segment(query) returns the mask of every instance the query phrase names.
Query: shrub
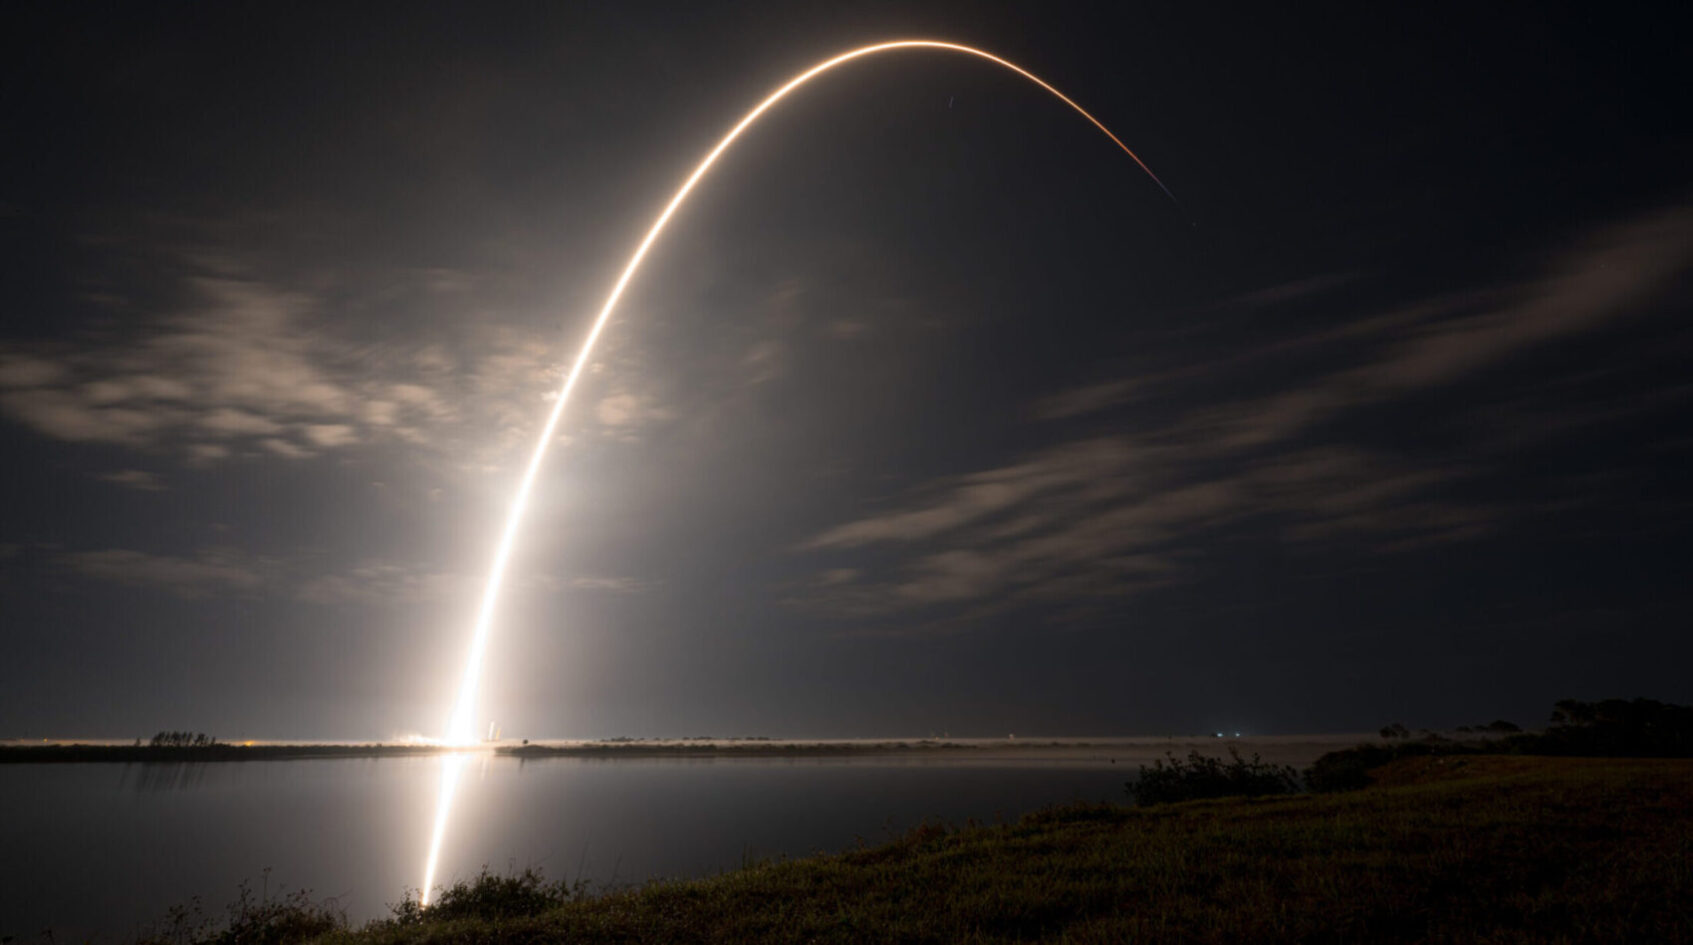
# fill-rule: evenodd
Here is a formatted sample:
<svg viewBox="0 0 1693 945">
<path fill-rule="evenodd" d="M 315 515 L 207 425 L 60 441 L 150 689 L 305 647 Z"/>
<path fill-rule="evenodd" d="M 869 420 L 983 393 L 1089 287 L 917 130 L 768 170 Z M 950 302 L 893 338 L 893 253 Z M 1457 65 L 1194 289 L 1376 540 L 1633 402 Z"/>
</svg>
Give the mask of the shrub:
<svg viewBox="0 0 1693 945">
<path fill-rule="evenodd" d="M 1436 754 L 1459 753 L 1459 749 L 1449 743 L 1435 743 L 1427 741 L 1413 741 L 1384 746 L 1369 744 L 1330 752 L 1318 758 L 1304 773 L 1304 780 L 1309 789 L 1316 792 L 1331 792 L 1361 789 L 1372 783 L 1366 772 L 1402 757 Z"/>
<path fill-rule="evenodd" d="M 151 747 L 171 747 L 175 748 L 190 747 L 210 747 L 218 744 L 215 738 L 204 733 L 194 733 L 186 731 L 161 731 L 152 737 L 149 743 Z"/>
<path fill-rule="evenodd" d="M 248 886 L 243 883 L 238 901 L 232 906 L 229 925 L 210 941 L 220 945 L 287 945 L 312 939 L 347 927 L 346 915 L 331 899 L 318 904 L 311 900 L 309 890 L 300 890 L 273 900 L 253 901 Z"/>
<path fill-rule="evenodd" d="M 531 867 L 517 873 L 502 875 L 491 874 L 485 865 L 476 878 L 468 882 L 462 880 L 443 890 L 427 908 L 411 895 L 391 907 L 395 922 L 402 925 L 418 924 L 425 919 L 473 918 L 484 919 L 514 918 L 537 915 L 585 895 L 587 884 L 583 880 L 571 885 L 563 880 L 548 883 L 541 870 Z"/>
<path fill-rule="evenodd" d="M 1149 767 L 1141 766 L 1138 780 L 1125 784 L 1126 791 L 1139 806 L 1207 798 L 1293 794 L 1300 789 L 1299 776 L 1293 767 L 1264 763 L 1256 753 L 1247 761 L 1233 745 L 1229 749 L 1230 761 L 1204 756 L 1197 751 L 1191 751 L 1184 762 L 1171 755 Z"/>
<path fill-rule="evenodd" d="M 285 892 L 275 898 L 265 895 L 254 897 L 250 882 L 242 881 L 238 886 L 237 898 L 228 908 L 228 921 L 221 924 L 205 916 L 199 899 L 171 908 L 163 924 L 138 937 L 140 945 L 292 945 L 349 928 L 347 917 L 332 898 L 314 903 L 308 890 Z"/>
</svg>

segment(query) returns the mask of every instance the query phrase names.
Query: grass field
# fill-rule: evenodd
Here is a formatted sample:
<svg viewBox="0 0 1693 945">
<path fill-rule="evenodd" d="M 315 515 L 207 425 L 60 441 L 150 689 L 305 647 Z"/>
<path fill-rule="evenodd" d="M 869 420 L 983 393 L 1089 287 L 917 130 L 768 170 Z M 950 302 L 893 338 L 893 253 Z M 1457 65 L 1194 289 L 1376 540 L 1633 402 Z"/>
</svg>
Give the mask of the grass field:
<svg viewBox="0 0 1693 945">
<path fill-rule="evenodd" d="M 894 843 L 832 855 L 758 865 L 706 880 L 658 884 L 552 904 L 536 915 L 509 914 L 535 905 L 518 897 L 484 896 L 480 916 L 453 918 L 434 908 L 417 918 L 327 934 L 322 940 L 353 943 L 446 942 L 1459 942 L 1693 942 L 1693 761 L 1466 756 L 1403 759 L 1379 771 L 1377 786 L 1354 792 L 1257 800 L 1225 799 L 1140 808 L 1106 807 L 1051 810 L 1005 825 L 918 829 Z"/>
</svg>

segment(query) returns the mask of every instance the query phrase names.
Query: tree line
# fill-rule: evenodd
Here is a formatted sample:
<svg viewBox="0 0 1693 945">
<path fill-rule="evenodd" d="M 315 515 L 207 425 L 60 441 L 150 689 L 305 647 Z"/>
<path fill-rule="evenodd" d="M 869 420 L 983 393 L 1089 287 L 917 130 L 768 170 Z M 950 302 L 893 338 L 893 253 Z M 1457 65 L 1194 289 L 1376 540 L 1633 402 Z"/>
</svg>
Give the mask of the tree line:
<svg viewBox="0 0 1693 945">
<path fill-rule="evenodd" d="M 152 747 L 209 747 L 219 744 L 214 737 L 201 732 L 176 731 L 160 731 L 151 738 L 148 744 Z"/>
</svg>

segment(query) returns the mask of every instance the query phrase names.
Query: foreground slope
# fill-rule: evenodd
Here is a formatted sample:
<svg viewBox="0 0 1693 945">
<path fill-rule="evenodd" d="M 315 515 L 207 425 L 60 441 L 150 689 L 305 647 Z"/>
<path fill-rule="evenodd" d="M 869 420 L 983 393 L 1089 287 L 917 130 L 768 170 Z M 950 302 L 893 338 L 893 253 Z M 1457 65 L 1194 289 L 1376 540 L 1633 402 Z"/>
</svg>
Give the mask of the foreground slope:
<svg viewBox="0 0 1693 945">
<path fill-rule="evenodd" d="M 891 844 L 834 855 L 761 865 L 701 881 L 659 884 L 571 902 L 535 916 L 426 919 L 328 936 L 340 942 L 1109 942 L 1142 941 L 1225 942 L 1693 942 L 1693 761 L 1450 757 L 1405 759 L 1380 770 L 1376 787 L 1343 794 L 1193 802 L 1149 808 L 1081 808 L 1043 812 L 1011 825 L 920 829 Z"/>
</svg>

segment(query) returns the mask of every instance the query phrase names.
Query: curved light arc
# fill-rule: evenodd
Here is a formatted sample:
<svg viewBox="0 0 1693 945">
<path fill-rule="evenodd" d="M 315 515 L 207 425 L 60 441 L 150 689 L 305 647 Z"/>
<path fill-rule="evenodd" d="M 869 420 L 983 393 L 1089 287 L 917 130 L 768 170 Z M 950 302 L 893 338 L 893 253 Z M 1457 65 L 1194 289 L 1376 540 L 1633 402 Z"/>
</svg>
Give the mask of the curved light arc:
<svg viewBox="0 0 1693 945">
<path fill-rule="evenodd" d="M 769 109 L 815 77 L 844 64 L 867 56 L 903 49 L 935 49 L 974 56 L 1010 70 L 1046 90 L 1091 123 L 1137 164 L 1174 201 L 1174 196 L 1147 164 L 1102 122 L 1052 85 L 1008 60 L 971 46 L 935 40 L 896 40 L 853 49 L 818 64 L 790 79 L 748 112 L 717 142 L 678 188 L 636 248 L 602 306 L 553 403 L 509 509 L 478 611 L 469 652 L 444 740 L 451 745 L 469 745 L 476 741 L 475 710 L 480 679 L 496 606 L 514 546 L 539 471 L 569 399 L 617 305 L 653 244 L 694 188 L 730 146 Z M 421 898 L 427 903 L 447 811 L 440 810 Z"/>
<path fill-rule="evenodd" d="M 940 49 L 975 56 L 1008 69 L 1043 88 L 1085 118 L 1134 161 L 1173 200 L 1173 195 L 1147 164 L 1101 122 L 1066 95 L 1031 72 L 986 51 L 959 44 L 929 40 L 899 40 L 858 48 L 824 61 L 789 80 L 752 109 L 705 156 L 671 198 L 627 262 L 597 316 L 553 404 L 512 502 L 478 611 L 470 651 L 447 732 L 449 743 L 464 744 L 475 740 L 474 712 L 477 690 L 495 608 L 519 528 L 541 466 L 569 398 L 625 290 L 667 223 L 720 156 L 765 112 L 814 77 L 850 61 L 888 51 L 916 48 Z"/>
</svg>

